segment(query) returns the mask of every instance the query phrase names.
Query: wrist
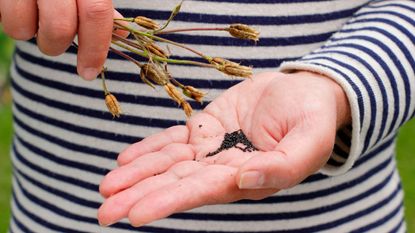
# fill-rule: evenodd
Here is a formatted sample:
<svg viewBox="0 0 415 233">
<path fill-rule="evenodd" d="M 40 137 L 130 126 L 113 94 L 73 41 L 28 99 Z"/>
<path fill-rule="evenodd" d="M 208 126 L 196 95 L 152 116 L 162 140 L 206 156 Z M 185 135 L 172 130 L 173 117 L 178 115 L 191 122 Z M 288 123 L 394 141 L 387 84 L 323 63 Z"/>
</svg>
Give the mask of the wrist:
<svg viewBox="0 0 415 233">
<path fill-rule="evenodd" d="M 329 77 L 322 74 L 306 71 L 299 71 L 295 73 L 301 74 L 300 73 L 308 74 L 306 76 L 310 76 L 324 80 L 328 82 L 332 88 L 336 101 L 336 110 L 337 116 L 336 125 L 337 129 L 339 129 L 347 125 L 351 124 L 352 120 L 351 115 L 351 111 L 349 102 L 346 94 L 342 87 L 335 81 Z"/>
</svg>

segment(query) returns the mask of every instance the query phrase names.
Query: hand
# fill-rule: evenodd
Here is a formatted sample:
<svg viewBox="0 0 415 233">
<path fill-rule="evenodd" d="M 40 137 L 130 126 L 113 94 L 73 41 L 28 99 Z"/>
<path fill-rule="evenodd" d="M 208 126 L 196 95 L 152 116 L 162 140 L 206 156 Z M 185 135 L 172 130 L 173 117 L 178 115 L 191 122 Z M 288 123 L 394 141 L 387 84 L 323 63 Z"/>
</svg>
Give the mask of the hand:
<svg viewBox="0 0 415 233">
<path fill-rule="evenodd" d="M 190 118 L 186 126 L 175 126 L 155 135 L 149 137 L 129 147 L 119 155 L 118 162 L 120 167 L 110 172 L 101 183 L 100 192 L 106 199 L 98 212 L 98 219 L 102 225 L 108 225 L 128 216 L 132 225 L 139 226 L 178 212 L 206 205 L 232 202 L 242 199 L 262 199 L 280 190 L 292 187 L 320 169 L 328 160 L 334 144 L 336 129 L 350 122 L 350 112 L 346 96 L 338 84 L 323 76 L 305 72 L 291 74 L 265 73 L 244 81 L 228 90 L 206 107 L 204 111 Z M 258 150 L 249 153 L 233 148 L 207 158 L 208 153 L 214 151 L 220 146 L 225 134 L 239 129 L 243 131 Z"/>
<path fill-rule="evenodd" d="M 0 0 L 0 17 L 3 27 L 4 32 L 13 38 L 19 40 L 27 40 L 36 36 L 39 49 L 47 55 L 56 56 L 64 53 L 71 44 L 76 34 L 78 34 L 79 49 L 78 52 L 78 72 L 83 79 L 91 80 L 95 78 L 101 70 L 107 56 L 113 29 L 113 17 L 122 17 L 118 12 L 114 10 L 111 0 L 64 0 L 60 1 L 40 0 Z"/>
</svg>

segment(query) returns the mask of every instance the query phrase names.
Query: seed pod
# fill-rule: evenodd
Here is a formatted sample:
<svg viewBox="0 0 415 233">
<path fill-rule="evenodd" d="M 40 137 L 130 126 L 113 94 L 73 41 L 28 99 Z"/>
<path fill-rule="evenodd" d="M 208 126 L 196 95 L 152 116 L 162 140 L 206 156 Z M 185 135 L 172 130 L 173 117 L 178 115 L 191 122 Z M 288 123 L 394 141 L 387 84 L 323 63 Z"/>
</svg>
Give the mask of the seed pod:
<svg viewBox="0 0 415 233">
<path fill-rule="evenodd" d="M 192 113 L 192 109 L 189 103 L 183 98 L 181 94 L 173 84 L 169 83 L 167 83 L 167 84 L 163 86 L 168 95 L 177 103 L 182 107 L 186 115 L 186 116 L 190 117 Z"/>
<path fill-rule="evenodd" d="M 259 32 L 247 25 L 243 24 L 232 24 L 227 30 L 233 37 L 241 39 L 251 40 L 255 41 L 255 42 L 259 40 Z"/>
<path fill-rule="evenodd" d="M 167 84 L 169 79 L 168 74 L 158 65 L 154 63 L 149 63 L 145 64 L 141 67 L 140 76 L 143 81 L 149 85 L 153 87 L 152 83 L 163 86 Z"/>
<path fill-rule="evenodd" d="M 160 28 L 158 23 L 151 19 L 143 16 L 137 16 L 134 20 L 135 23 L 140 26 L 147 29 L 152 30 L 156 30 Z"/>
<path fill-rule="evenodd" d="M 121 108 L 118 101 L 114 95 L 110 93 L 107 93 L 105 97 L 105 102 L 108 109 L 114 118 L 116 117 L 119 118 L 121 114 L 122 113 Z"/>
<path fill-rule="evenodd" d="M 215 57 L 210 60 L 210 64 L 216 65 L 216 69 L 228 75 L 242 77 L 247 77 L 247 78 L 251 77 L 253 73 L 251 67 L 244 66 L 234 62 L 219 57 Z"/>
<path fill-rule="evenodd" d="M 168 53 L 164 51 L 161 47 L 154 43 L 147 43 L 145 46 L 147 50 L 151 53 L 155 55 L 163 58 L 167 58 L 169 57 Z"/>
<path fill-rule="evenodd" d="M 219 67 L 219 69 L 218 70 L 228 75 L 233 76 L 248 78 L 249 78 L 252 76 L 253 72 L 252 73 L 252 68 L 250 67 L 245 66 L 237 65 L 226 64 L 226 65 Z"/>
<path fill-rule="evenodd" d="M 192 86 L 185 86 L 183 89 L 183 94 L 191 98 L 200 103 L 202 103 L 202 100 L 206 94 L 198 89 Z"/>
<path fill-rule="evenodd" d="M 223 66 L 227 64 L 232 64 L 239 65 L 239 64 L 223 58 L 219 57 L 216 57 L 212 58 L 209 62 L 214 65 L 219 66 Z"/>
<path fill-rule="evenodd" d="M 191 106 L 188 102 L 184 101 L 186 102 L 181 103 L 183 104 L 181 105 L 187 117 L 190 117 L 192 114 L 193 110 Z"/>
</svg>

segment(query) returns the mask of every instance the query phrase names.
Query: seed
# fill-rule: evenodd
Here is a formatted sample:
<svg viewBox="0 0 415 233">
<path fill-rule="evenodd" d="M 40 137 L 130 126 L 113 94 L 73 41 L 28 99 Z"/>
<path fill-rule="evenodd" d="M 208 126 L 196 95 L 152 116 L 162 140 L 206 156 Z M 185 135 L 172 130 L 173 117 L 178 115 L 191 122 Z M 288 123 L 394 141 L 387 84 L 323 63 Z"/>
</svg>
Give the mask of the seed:
<svg viewBox="0 0 415 233">
<path fill-rule="evenodd" d="M 241 129 L 230 133 L 225 133 L 224 138 L 221 145 L 216 151 L 208 153 L 206 156 L 207 157 L 213 156 L 225 150 L 227 150 L 231 148 L 237 148 L 243 151 L 244 152 L 251 152 L 259 150 L 248 140 L 248 139 Z M 242 147 L 238 145 L 241 144 L 245 146 L 246 147 Z"/>
</svg>

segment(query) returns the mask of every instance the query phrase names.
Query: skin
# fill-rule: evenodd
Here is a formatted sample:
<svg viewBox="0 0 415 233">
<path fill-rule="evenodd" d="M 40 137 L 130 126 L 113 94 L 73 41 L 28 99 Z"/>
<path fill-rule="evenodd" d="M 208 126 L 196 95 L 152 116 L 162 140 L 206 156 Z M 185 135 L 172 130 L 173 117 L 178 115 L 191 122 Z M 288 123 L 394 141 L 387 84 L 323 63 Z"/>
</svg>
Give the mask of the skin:
<svg viewBox="0 0 415 233">
<path fill-rule="evenodd" d="M 263 73 L 232 87 L 212 102 L 200 113 L 195 115 L 189 119 L 186 126 L 174 126 L 130 146 L 121 153 L 118 158 L 119 167 L 110 172 L 101 183 L 100 192 L 106 198 L 98 212 L 99 224 L 108 226 L 127 216 L 132 226 L 140 226 L 176 213 L 206 205 L 228 203 L 243 199 L 263 199 L 281 190 L 292 187 L 320 169 L 327 161 L 333 148 L 336 130 L 351 122 L 350 109 L 346 95 L 338 84 L 324 76 L 307 72 L 299 72 L 294 74 L 271 73 Z M 208 152 L 215 151 L 219 146 L 226 132 L 231 132 L 241 129 L 259 150 L 249 153 L 236 149 L 227 150 L 211 157 L 204 157 Z"/>
<path fill-rule="evenodd" d="M 41 52 L 47 55 L 56 56 L 65 52 L 70 46 L 76 35 L 78 35 L 78 44 L 79 44 L 77 69 L 80 76 L 87 80 L 94 80 L 103 67 L 107 55 L 111 40 L 113 29 L 113 17 L 119 18 L 122 17 L 118 12 L 114 10 L 111 0 L 63 0 L 59 1 L 39 0 L 0 0 L 0 17 L 4 32 L 11 37 L 17 40 L 28 40 L 36 36 L 38 46 Z M 116 32 L 122 36 L 126 36 L 125 32 Z"/>
</svg>

